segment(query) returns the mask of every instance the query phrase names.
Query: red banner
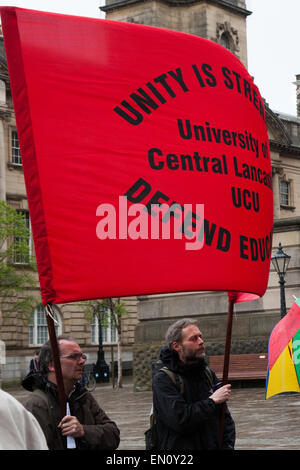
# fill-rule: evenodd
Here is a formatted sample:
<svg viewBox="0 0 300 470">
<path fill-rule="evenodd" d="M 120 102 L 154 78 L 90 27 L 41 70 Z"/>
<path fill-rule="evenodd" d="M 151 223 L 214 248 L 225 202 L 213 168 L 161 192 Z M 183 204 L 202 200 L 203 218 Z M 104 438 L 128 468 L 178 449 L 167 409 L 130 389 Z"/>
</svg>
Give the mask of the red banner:
<svg viewBox="0 0 300 470">
<path fill-rule="evenodd" d="M 272 240 L 273 210 L 271 165 L 264 106 L 260 93 L 246 69 L 234 55 L 216 43 L 194 36 L 163 29 L 127 23 L 83 18 L 4 7 L 1 15 L 33 232 L 43 303 L 61 303 L 84 299 L 184 291 L 213 290 L 248 292 L 263 296 L 267 286 Z"/>
</svg>

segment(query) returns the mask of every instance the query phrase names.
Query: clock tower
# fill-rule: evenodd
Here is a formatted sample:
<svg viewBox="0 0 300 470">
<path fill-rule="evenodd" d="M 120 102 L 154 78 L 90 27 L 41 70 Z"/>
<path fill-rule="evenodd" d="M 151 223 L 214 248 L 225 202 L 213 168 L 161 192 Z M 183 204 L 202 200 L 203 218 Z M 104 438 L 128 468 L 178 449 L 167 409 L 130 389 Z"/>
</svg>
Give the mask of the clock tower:
<svg viewBox="0 0 300 470">
<path fill-rule="evenodd" d="M 106 5 L 100 8 L 106 13 L 106 19 L 136 23 L 165 28 L 188 33 L 206 38 L 222 45 L 228 49 L 237 56 L 247 68 L 247 61 L 246 18 L 251 12 L 247 10 L 245 0 L 106 0 Z"/>
</svg>

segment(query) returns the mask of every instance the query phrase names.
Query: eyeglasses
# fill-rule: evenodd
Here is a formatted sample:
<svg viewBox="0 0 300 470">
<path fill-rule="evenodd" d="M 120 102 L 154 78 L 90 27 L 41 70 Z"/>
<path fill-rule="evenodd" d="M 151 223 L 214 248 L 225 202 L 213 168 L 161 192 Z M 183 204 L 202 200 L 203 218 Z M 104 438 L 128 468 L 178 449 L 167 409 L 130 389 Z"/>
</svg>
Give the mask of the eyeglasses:
<svg viewBox="0 0 300 470">
<path fill-rule="evenodd" d="M 79 360 L 81 357 L 84 361 L 85 359 L 86 361 L 87 357 L 85 354 L 81 353 L 75 353 L 71 354 L 62 356 L 59 357 L 66 358 L 74 360 Z"/>
</svg>

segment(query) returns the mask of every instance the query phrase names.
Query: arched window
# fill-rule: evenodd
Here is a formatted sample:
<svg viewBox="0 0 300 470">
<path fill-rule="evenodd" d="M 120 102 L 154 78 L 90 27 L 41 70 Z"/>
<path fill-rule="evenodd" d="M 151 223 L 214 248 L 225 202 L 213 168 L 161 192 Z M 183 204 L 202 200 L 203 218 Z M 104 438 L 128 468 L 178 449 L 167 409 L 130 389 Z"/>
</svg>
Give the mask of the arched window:
<svg viewBox="0 0 300 470">
<path fill-rule="evenodd" d="M 220 39 L 220 44 L 227 49 L 230 50 L 230 38 L 228 34 L 229 33 L 223 32 Z"/>
<path fill-rule="evenodd" d="M 31 317 L 29 324 L 29 346 L 41 346 L 49 339 L 45 308 L 41 305 L 35 309 Z M 55 306 L 51 306 L 54 313 L 54 317 L 56 321 L 55 324 L 55 328 L 57 336 L 61 334 L 62 330 L 61 318 L 58 310 Z"/>
<path fill-rule="evenodd" d="M 111 317 L 109 315 L 109 308 L 108 310 L 108 314 L 105 315 L 105 320 L 104 324 L 101 329 L 102 333 L 102 342 L 103 344 L 107 344 L 116 343 L 117 341 L 117 329 L 113 326 L 112 325 Z M 91 324 L 91 340 L 92 344 L 99 344 L 99 320 L 97 315 L 93 315 L 93 320 Z"/>
</svg>

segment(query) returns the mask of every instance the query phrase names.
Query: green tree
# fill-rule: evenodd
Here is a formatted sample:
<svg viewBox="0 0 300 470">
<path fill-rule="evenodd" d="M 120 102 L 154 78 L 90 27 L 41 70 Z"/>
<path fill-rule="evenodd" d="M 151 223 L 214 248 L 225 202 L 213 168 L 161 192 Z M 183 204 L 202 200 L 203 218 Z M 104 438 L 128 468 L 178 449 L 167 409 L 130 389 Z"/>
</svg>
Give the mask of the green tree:
<svg viewBox="0 0 300 470">
<path fill-rule="evenodd" d="M 4 201 L 0 201 L 0 308 L 4 317 L 13 313 L 28 320 L 34 308 L 40 301 L 37 297 L 27 294 L 29 290 L 37 287 L 37 281 L 33 271 L 36 271 L 34 258 L 30 255 L 30 233 L 25 220 L 24 213 L 18 211 L 8 205 Z"/>
<path fill-rule="evenodd" d="M 1 315 L 3 319 L 8 316 L 18 316 L 28 321 L 35 307 L 40 303 L 40 299 L 35 296 L 27 294 L 31 289 L 35 289 L 37 285 L 37 281 L 34 274 L 36 267 L 34 259 L 30 254 L 30 232 L 23 213 L 12 208 L 3 201 L 0 201 L 0 305 Z M 0 364 L 0 388 L 1 386 L 1 362 Z"/>
<path fill-rule="evenodd" d="M 122 387 L 122 322 L 124 318 L 128 313 L 125 303 L 119 298 L 106 298 L 104 299 L 94 299 L 83 303 L 86 314 L 90 321 L 96 316 L 103 327 L 107 327 L 116 328 L 117 332 L 117 358 L 118 368 L 117 389 Z"/>
</svg>

